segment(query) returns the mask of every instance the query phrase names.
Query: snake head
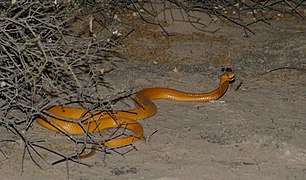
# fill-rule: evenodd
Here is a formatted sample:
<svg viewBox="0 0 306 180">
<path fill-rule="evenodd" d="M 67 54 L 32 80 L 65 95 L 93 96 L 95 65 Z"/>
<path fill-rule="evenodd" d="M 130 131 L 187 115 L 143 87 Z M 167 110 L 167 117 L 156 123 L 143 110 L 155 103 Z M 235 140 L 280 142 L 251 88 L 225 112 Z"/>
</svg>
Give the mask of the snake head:
<svg viewBox="0 0 306 180">
<path fill-rule="evenodd" d="M 222 74 L 220 78 L 221 81 L 224 82 L 231 82 L 235 80 L 235 74 L 232 72 L 226 72 Z"/>
</svg>

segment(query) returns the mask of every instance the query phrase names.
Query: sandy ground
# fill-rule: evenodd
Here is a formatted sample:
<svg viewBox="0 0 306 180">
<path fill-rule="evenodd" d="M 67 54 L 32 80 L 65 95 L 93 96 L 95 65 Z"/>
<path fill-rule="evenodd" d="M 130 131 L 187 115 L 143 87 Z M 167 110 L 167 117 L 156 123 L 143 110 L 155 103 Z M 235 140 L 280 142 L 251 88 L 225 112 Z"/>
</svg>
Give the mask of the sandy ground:
<svg viewBox="0 0 306 180">
<path fill-rule="evenodd" d="M 252 29 L 258 34 L 245 38 L 242 29 L 235 27 L 223 26 L 219 32 L 213 35 L 199 32 L 185 24 L 174 24 L 167 28 L 175 36 L 167 37 L 162 36 L 160 32 L 152 30 L 151 35 L 138 33 L 132 34 L 126 41 L 124 53 L 128 60 L 123 60 L 115 71 L 107 75 L 106 80 L 110 82 L 115 92 L 126 90 L 138 90 L 151 86 L 169 87 L 185 91 L 200 92 L 212 90 L 218 85 L 218 79 L 221 67 L 231 67 L 237 75 L 236 82 L 231 85 L 229 90 L 219 101 L 206 103 L 184 103 L 162 100 L 156 101 L 158 108 L 158 114 L 141 122 L 145 130 L 145 136 L 147 140 L 135 143 L 136 149 L 122 156 L 114 152 L 105 156 L 101 153 L 81 161 L 93 166 L 89 167 L 70 162 L 52 166 L 42 162 L 43 170 L 39 169 L 26 154 L 23 173 L 21 167 L 23 145 L 15 142 L 1 142 L 1 151 L 5 152 L 6 157 L 0 152 L 0 173 L 1 179 L 63 179 L 67 178 L 80 180 L 95 179 L 156 179 L 163 180 L 186 179 L 301 179 L 306 179 L 306 131 L 305 90 L 306 23 L 300 20 L 275 20 L 271 26 L 263 24 L 256 24 Z M 35 140 L 47 138 L 63 142 L 64 136 L 46 130 L 35 123 L 31 133 Z M 58 159 L 45 152 L 41 152 L 50 163 Z M 1 134 L 7 134 L 5 139 L 10 139 L 9 135 L 5 129 L 1 128 Z M 130 108 L 120 102 L 117 107 Z"/>
</svg>

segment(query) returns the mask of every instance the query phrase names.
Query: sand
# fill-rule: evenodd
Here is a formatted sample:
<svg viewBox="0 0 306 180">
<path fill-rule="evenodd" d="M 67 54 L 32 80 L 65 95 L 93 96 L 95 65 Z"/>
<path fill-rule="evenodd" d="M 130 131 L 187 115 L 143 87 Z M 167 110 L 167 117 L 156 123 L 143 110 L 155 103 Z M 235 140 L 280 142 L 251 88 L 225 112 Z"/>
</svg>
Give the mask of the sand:
<svg viewBox="0 0 306 180">
<path fill-rule="evenodd" d="M 100 151 L 90 158 L 81 161 L 93 167 L 89 167 L 71 162 L 58 164 L 54 166 L 49 165 L 60 158 L 44 151 L 40 151 L 48 163 L 38 160 L 43 169 L 37 167 L 26 153 L 23 169 L 21 169 L 23 146 L 22 142 L 1 142 L 1 150 L 6 156 L 0 153 L 0 169 L 1 179 L 74 179 L 82 180 L 97 179 L 152 179 L 165 180 L 188 179 L 225 179 L 229 180 L 246 179 L 306 179 L 306 134 L 305 87 L 306 23 L 299 19 L 291 20 L 272 20 L 271 25 L 258 23 L 251 28 L 256 34 L 246 38 L 242 29 L 237 27 L 224 25 L 221 30 L 214 34 L 201 32 L 193 29 L 187 24 L 173 24 L 165 28 L 174 36 L 164 37 L 159 29 L 154 28 L 146 33 L 132 33 L 124 42 L 122 53 L 125 59 L 120 62 L 115 70 L 106 75 L 106 79 L 114 89 L 105 92 L 109 94 L 125 91 L 135 92 L 146 87 L 169 87 L 190 92 L 203 92 L 212 90 L 217 86 L 221 67 L 231 67 L 236 74 L 236 80 L 230 87 L 227 93 L 218 101 L 203 103 L 174 102 L 163 100 L 156 101 L 158 112 L 154 117 L 140 121 L 145 131 L 145 139 L 134 144 L 135 150 L 130 146 L 117 151 L 124 152 L 132 149 L 123 156 L 113 151 L 106 155 Z M 35 123 L 29 131 L 34 140 L 51 139 L 60 143 L 49 145 L 55 147 L 64 142 L 67 137 L 46 130 Z M 4 128 L 0 128 L 1 134 L 8 140 L 11 136 Z M 120 101 L 115 107 L 127 109 L 132 108 Z M 127 97 L 124 102 L 132 102 Z"/>
</svg>

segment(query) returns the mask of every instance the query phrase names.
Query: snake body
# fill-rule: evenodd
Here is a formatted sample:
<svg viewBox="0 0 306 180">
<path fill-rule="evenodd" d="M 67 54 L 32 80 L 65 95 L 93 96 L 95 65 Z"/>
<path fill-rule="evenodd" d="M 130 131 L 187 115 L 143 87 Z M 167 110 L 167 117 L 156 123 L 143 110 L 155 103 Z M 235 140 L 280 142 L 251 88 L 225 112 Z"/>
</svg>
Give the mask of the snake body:
<svg viewBox="0 0 306 180">
<path fill-rule="evenodd" d="M 219 99 L 227 90 L 230 82 L 234 80 L 235 76 L 234 72 L 225 72 L 220 77 L 219 87 L 210 92 L 204 93 L 189 93 L 167 88 L 146 88 L 136 93 L 134 104 L 136 108 L 125 111 L 121 111 L 103 112 L 95 110 L 91 111 L 80 107 L 64 106 L 52 106 L 47 108 L 44 112 L 44 116 L 40 115 L 35 119 L 39 124 L 44 127 L 54 131 L 61 131 L 68 134 L 74 134 L 93 133 L 109 128 L 125 128 L 131 131 L 133 134 L 128 136 L 110 140 L 105 142 L 101 142 L 104 146 L 111 147 L 124 145 L 135 142 L 142 138 L 143 132 L 143 127 L 136 121 L 150 117 L 156 114 L 157 108 L 152 100 L 160 99 L 164 99 L 176 101 L 191 102 L 205 102 Z"/>
</svg>

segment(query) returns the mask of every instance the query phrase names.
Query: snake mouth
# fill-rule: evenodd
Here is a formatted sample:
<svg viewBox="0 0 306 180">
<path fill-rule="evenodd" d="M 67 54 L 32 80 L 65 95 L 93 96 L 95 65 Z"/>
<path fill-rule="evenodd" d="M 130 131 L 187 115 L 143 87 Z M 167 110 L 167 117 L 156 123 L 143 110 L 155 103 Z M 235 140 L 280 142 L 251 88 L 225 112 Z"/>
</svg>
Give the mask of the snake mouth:
<svg viewBox="0 0 306 180">
<path fill-rule="evenodd" d="M 235 81 L 235 76 L 228 78 L 228 81 L 231 83 Z"/>
</svg>

